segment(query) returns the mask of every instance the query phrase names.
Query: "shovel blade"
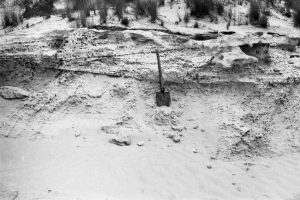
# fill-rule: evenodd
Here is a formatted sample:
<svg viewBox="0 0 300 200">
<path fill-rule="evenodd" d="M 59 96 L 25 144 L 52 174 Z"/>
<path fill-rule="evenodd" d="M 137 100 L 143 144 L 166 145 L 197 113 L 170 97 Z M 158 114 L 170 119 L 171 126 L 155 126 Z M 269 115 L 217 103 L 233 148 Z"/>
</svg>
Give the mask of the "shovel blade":
<svg viewBox="0 0 300 200">
<path fill-rule="evenodd" d="M 157 92 L 156 95 L 156 100 L 157 106 L 161 107 L 162 106 L 167 106 L 169 107 L 171 103 L 171 99 L 170 94 L 169 92 Z"/>
</svg>

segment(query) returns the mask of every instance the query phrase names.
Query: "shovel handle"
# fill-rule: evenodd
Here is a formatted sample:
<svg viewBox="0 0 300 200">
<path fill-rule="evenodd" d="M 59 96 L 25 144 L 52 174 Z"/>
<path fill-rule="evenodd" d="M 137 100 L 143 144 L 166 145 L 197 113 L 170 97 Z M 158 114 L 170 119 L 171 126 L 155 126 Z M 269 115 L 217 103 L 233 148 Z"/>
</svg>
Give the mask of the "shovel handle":
<svg viewBox="0 0 300 200">
<path fill-rule="evenodd" d="M 160 60 L 159 53 L 159 52 L 157 48 L 156 53 L 157 57 L 158 65 L 159 78 L 160 88 L 161 92 L 164 92 L 163 81 L 162 73 Z"/>
</svg>

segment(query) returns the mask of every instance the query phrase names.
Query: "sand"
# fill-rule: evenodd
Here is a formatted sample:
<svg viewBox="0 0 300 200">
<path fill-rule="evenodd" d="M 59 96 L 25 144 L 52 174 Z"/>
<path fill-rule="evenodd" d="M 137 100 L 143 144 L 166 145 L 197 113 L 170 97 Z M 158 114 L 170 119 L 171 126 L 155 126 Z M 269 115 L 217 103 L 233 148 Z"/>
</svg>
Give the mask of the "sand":
<svg viewBox="0 0 300 200">
<path fill-rule="evenodd" d="M 57 78 L 52 70 L 40 87 L 35 81 L 40 81 L 45 72 L 36 74 L 30 85 L 36 92 L 36 96 L 24 101 L 16 100 L 14 102 L 1 99 L 1 121 L 7 124 L 1 127 L 0 151 L 1 155 L 0 175 L 1 195 L 6 196 L 18 190 L 18 199 L 222 199 L 299 199 L 299 189 L 300 157 L 295 140 L 291 141 L 292 133 L 276 139 L 276 134 L 266 135 L 267 139 L 275 142 L 258 144 L 255 151 L 250 148 L 234 148 L 237 135 L 232 127 L 240 127 L 243 122 L 236 120 L 246 113 L 240 101 L 248 95 L 252 97 L 254 92 L 246 86 L 220 86 L 215 88 L 205 87 L 179 89 L 182 87 L 172 87 L 172 108 L 155 108 L 154 95 L 158 85 L 120 78 L 112 78 L 87 74 L 63 74 Z M 108 142 L 116 133 L 131 135 L 131 146 L 118 146 Z M 178 144 L 168 138 L 170 134 L 180 135 L 181 140 Z M 116 132 L 108 133 L 103 131 L 102 126 L 107 126 Z M 68 86 L 58 83 L 67 79 Z M 145 142 L 143 146 L 136 145 L 141 141 Z M 50 94 L 56 98 L 44 96 Z"/>
<path fill-rule="evenodd" d="M 300 102 L 299 69 L 290 59 L 291 54 L 299 54 L 299 47 L 292 53 L 275 45 L 270 48 L 271 64 L 260 63 L 239 69 L 223 69 L 206 63 L 221 45 L 229 47 L 250 37 L 257 39 L 254 33 L 261 31 L 274 41 L 300 33 L 292 25 L 291 20 L 272 10 L 269 29 L 261 29 L 246 25 L 229 27 L 238 34 L 209 41 L 194 41 L 176 34 L 170 35 L 160 31 L 133 30 L 115 31 L 80 29 L 72 29 L 74 23 L 57 16 L 46 19 L 39 17 L 28 20 L 7 34 L 8 29 L 0 30 L 1 53 L 7 55 L 0 59 L 0 86 L 14 86 L 29 92 L 29 98 L 13 100 L 0 99 L 0 199 L 31 200 L 35 199 L 76 200 L 105 199 L 109 200 L 172 199 L 176 200 L 209 199 L 249 199 L 300 200 Z M 208 18 L 198 20 L 191 18 L 190 23 L 176 25 L 178 9 L 180 15 L 184 15 L 183 2 L 179 1 L 171 9 L 169 4 L 159 9 L 160 18 L 165 20 L 165 27 L 151 23 L 145 18 L 136 20 L 130 15 L 130 28 L 166 29 L 187 34 L 226 30 L 226 22 L 221 16 L 217 24 L 210 22 Z M 163 69 L 171 75 L 167 77 L 167 90 L 171 91 L 172 103 L 170 108 L 155 106 L 155 95 L 158 88 L 155 54 L 149 53 L 158 46 L 163 50 L 194 45 L 204 48 L 200 51 L 189 49 L 168 51 L 161 54 Z M 118 136 L 130 138 L 131 144 L 127 146 L 119 146 L 109 141 Z M 129 55 L 94 61 L 99 57 L 110 53 Z M 116 17 L 110 16 L 108 21 L 111 26 L 120 25 Z M 56 41 L 64 37 L 70 43 L 57 46 Z M 268 31 L 287 35 L 278 37 L 267 35 Z M 20 58 L 28 61 L 26 65 L 14 62 Z M 199 22 L 199 29 L 192 28 L 195 21 Z M 63 58 L 63 63 L 56 65 L 57 58 Z M 240 12 L 245 13 L 247 7 L 241 7 Z M 25 28 L 27 22 L 31 27 Z M 133 54 L 144 52 L 148 54 Z"/>
</svg>

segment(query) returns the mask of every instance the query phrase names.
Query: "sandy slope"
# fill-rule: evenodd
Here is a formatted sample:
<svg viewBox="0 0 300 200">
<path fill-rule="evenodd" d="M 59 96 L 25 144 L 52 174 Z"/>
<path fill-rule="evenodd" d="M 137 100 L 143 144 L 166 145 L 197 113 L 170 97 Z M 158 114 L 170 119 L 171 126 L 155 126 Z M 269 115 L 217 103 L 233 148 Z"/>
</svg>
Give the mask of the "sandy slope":
<svg viewBox="0 0 300 200">
<path fill-rule="evenodd" d="M 249 26 L 231 26 L 230 29 L 239 33 L 233 36 L 226 36 L 210 41 L 192 41 L 187 38 L 155 31 L 113 31 L 77 29 L 73 31 L 67 20 L 53 15 L 48 21 L 41 18 L 33 18 L 16 28 L 13 32 L 4 34 L 5 30 L 0 30 L 1 53 L 11 55 L 13 62 L 4 60 L 0 68 L 0 86 L 16 86 L 30 91 L 32 96 L 23 100 L 5 100 L 0 97 L 0 199 L 178 199 L 276 199 L 295 200 L 300 199 L 300 94 L 299 80 L 299 68 L 290 62 L 290 55 L 299 53 L 299 49 L 292 53 L 278 47 L 270 48 L 272 63 L 243 66 L 242 70 L 226 70 L 205 64 L 221 45 L 239 43 L 239 38 L 246 39 L 248 35 L 260 31 L 271 31 L 289 35 L 299 34 L 299 30 L 292 28 L 291 19 L 285 18 L 273 10 L 269 29 L 261 29 Z M 158 84 L 146 80 L 156 80 L 157 76 L 155 54 L 130 55 L 135 52 L 150 52 L 158 46 L 163 49 L 183 46 L 192 43 L 204 48 L 200 50 L 171 51 L 161 54 L 164 69 L 185 75 L 168 83 L 167 88 L 172 93 L 172 108 L 158 108 L 155 104 L 155 93 L 158 89 Z M 226 22 L 219 16 L 219 24 L 211 24 L 208 19 L 198 20 L 200 29 L 191 28 L 196 20 L 192 19 L 188 24 L 175 25 L 178 10 L 180 15 L 184 15 L 183 2 L 180 1 L 171 8 L 169 4 L 161 8 L 159 17 L 165 20 L 165 28 L 190 34 L 225 30 Z M 132 145 L 120 147 L 108 142 L 118 134 L 131 136 Z M 130 28 L 156 28 L 165 29 L 156 24 L 150 24 L 146 18 L 131 21 Z M 130 54 L 121 58 L 116 58 L 93 61 L 96 57 L 109 53 L 121 54 L 126 53 Z M 52 59 L 41 63 L 39 59 L 43 56 L 52 58 L 56 55 L 65 57 L 62 65 L 56 66 Z M 69 43 L 61 48 L 53 48 L 52 41 L 66 35 Z M 119 25 L 119 21 L 114 18 L 109 18 L 109 25 Z M 127 73 L 125 77 L 109 77 L 104 75 L 117 76 L 121 72 Z M 13 56 L 21 56 L 21 62 L 16 64 Z M 203 81 L 190 81 L 201 74 Z M 172 137 L 180 138 L 180 143 L 173 142 Z M 141 140 L 146 144 L 140 147 L 136 144 Z M 72 56 L 79 58 L 85 62 L 77 62 Z M 28 63 L 24 64 L 22 58 L 28 58 Z M 28 21 L 30 28 L 24 28 Z"/>
<path fill-rule="evenodd" d="M 191 153 L 190 145 L 186 142 L 175 146 L 169 141 L 157 136 L 150 136 L 152 141 L 147 141 L 145 147 L 139 147 L 135 145 L 124 147 L 115 146 L 107 143 L 106 137 L 90 133 L 82 135 L 87 139 L 62 136 L 48 140 L 30 141 L 22 139 L 14 140 L 1 140 L 2 159 L 4 163 L 1 167 L 1 183 L 9 186 L 10 191 L 19 190 L 19 199 L 295 199 L 299 199 L 299 178 L 300 159 L 299 154 L 294 154 L 272 158 L 262 158 L 246 161 L 225 162 L 208 158 L 205 150 L 200 150 L 198 154 Z M 140 135 L 133 139 L 149 137 L 149 135 Z M 201 139 L 198 134 L 194 139 Z"/>
<path fill-rule="evenodd" d="M 0 176 L 1 194 L 4 199 L 18 191 L 18 199 L 295 199 L 299 198 L 300 184 L 299 173 L 300 166 L 298 124 L 291 120 L 299 115 L 297 98 L 289 98 L 290 105 L 278 113 L 277 118 L 271 117 L 273 112 L 267 105 L 279 98 L 278 88 L 264 90 L 250 85 L 223 85 L 212 87 L 187 85 L 181 86 L 171 85 L 173 103 L 171 108 L 157 108 L 153 99 L 158 84 L 136 81 L 131 79 L 115 78 L 74 73 L 61 73 L 57 71 L 36 72 L 33 79 L 23 86 L 36 94 L 25 101 L 9 101 L 0 99 L 1 127 L 0 151 L 1 155 Z M 258 130 L 261 128 L 270 130 L 261 135 L 262 141 L 244 137 L 247 146 L 240 145 L 241 130 L 250 129 Z M 117 146 L 108 142 L 115 132 L 132 136 L 132 145 L 123 147 Z M 253 115 L 262 116 L 255 125 L 245 119 L 250 110 Z M 181 143 L 175 143 L 167 137 L 171 134 L 180 135 Z M 112 135 L 102 130 L 103 125 L 113 129 Z M 299 91 L 296 87 L 289 97 L 297 96 Z M 17 85 L 21 83 L 8 81 L 4 84 Z M 138 141 L 144 141 L 145 145 L 141 147 L 137 146 Z M 182 131 L 174 131 L 174 127 L 184 127 Z M 288 128 L 288 119 L 295 129 Z M 197 153 L 192 152 L 197 148 Z M 281 115 L 285 120 L 281 121 Z"/>
</svg>

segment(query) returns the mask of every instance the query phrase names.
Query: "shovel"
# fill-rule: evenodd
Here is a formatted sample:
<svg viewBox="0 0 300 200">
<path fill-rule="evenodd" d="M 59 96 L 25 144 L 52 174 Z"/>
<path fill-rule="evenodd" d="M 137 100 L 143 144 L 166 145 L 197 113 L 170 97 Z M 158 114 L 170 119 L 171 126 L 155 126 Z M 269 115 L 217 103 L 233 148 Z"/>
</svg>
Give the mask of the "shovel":
<svg viewBox="0 0 300 200">
<path fill-rule="evenodd" d="M 160 92 L 156 92 L 156 102 L 157 106 L 161 107 L 162 106 L 168 106 L 169 108 L 171 101 L 170 92 L 166 92 L 163 84 L 162 69 L 161 71 L 160 59 L 158 50 L 156 50 L 156 52 L 158 63 L 159 80 L 160 86 Z"/>
</svg>

